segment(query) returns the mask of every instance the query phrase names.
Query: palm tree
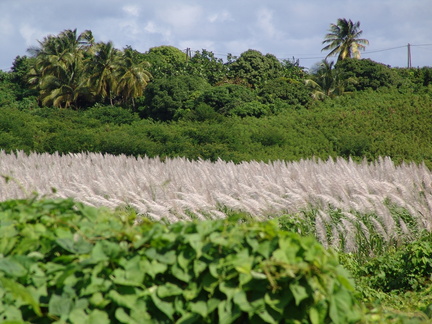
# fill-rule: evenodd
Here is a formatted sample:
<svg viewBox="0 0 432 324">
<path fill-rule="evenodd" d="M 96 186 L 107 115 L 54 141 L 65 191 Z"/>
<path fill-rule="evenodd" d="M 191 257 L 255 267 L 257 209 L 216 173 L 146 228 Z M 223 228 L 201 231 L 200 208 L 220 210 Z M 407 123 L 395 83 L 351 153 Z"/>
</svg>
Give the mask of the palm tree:
<svg viewBox="0 0 432 324">
<path fill-rule="evenodd" d="M 115 73 L 119 65 L 119 58 L 120 58 L 118 50 L 114 48 L 113 43 L 111 42 L 98 44 L 95 56 L 91 60 L 88 65 L 90 77 L 89 81 L 93 88 L 94 94 L 102 99 L 102 100 L 109 99 L 111 105 L 113 105 L 113 98 L 114 92 L 117 86 L 117 77 Z"/>
<path fill-rule="evenodd" d="M 356 80 L 352 78 L 346 78 L 343 72 L 334 65 L 336 64 L 332 61 L 323 60 L 317 67 L 313 75 L 313 78 L 306 80 L 306 84 L 311 91 L 312 98 L 321 100 L 327 97 L 333 97 L 344 94 L 346 86 L 356 83 Z"/>
<path fill-rule="evenodd" d="M 331 51 L 326 57 L 338 55 L 338 60 L 342 60 L 346 58 L 360 58 L 360 50 L 365 50 L 365 45 L 369 45 L 369 41 L 358 37 L 364 32 L 359 30 L 360 22 L 354 23 L 350 20 L 339 18 L 336 24 L 331 24 L 330 26 L 329 33 L 325 35 L 325 39 L 321 44 L 329 44 L 323 48 L 322 51 L 329 50 Z"/>
<path fill-rule="evenodd" d="M 91 31 L 86 31 L 78 35 L 76 30 L 65 30 L 57 36 L 50 35 L 43 40 L 38 48 L 30 48 L 29 52 L 37 57 L 35 63 L 29 74 L 29 81 L 35 89 L 39 90 L 41 100 L 43 104 L 51 104 L 58 107 L 64 107 L 77 106 L 78 99 L 85 96 L 89 93 L 87 84 L 85 78 L 84 62 L 89 58 L 93 47 L 94 41 Z"/>
<path fill-rule="evenodd" d="M 148 69 L 151 65 L 146 61 L 140 60 L 137 56 L 135 51 L 129 48 L 125 49 L 121 58 L 120 63 L 116 72 L 118 76 L 117 95 L 122 97 L 123 102 L 132 102 L 132 106 L 136 105 L 134 99 L 142 95 L 146 86 L 152 77 Z"/>
</svg>

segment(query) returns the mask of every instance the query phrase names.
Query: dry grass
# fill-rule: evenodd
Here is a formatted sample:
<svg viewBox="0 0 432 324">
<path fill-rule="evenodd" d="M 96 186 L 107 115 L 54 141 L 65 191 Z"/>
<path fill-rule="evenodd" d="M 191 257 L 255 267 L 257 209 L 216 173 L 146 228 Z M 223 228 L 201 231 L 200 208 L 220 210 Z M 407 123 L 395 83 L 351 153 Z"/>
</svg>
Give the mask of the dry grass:
<svg viewBox="0 0 432 324">
<path fill-rule="evenodd" d="M 342 238 L 347 242 L 346 249 L 351 250 L 350 239 L 360 233 L 367 239 L 373 230 L 387 242 L 400 232 L 408 234 L 423 229 L 432 230 L 432 174 L 424 165 L 406 164 L 397 167 L 388 157 L 371 164 L 364 162 L 359 164 L 341 159 L 325 161 L 306 160 L 290 163 L 279 161 L 271 163 L 249 162 L 238 164 L 223 162 L 195 161 L 179 158 L 165 160 L 96 154 L 72 154 L 63 156 L 44 154 L 7 154 L 0 150 L 0 175 L 4 176 L 0 183 L 0 200 L 24 198 L 33 192 L 52 197 L 71 197 L 90 205 L 114 208 L 127 205 L 136 209 L 139 214 L 158 220 L 163 219 L 172 222 L 193 218 L 224 218 L 223 208 L 245 211 L 259 219 L 281 214 L 314 209 L 319 211 L 316 221 L 316 234 L 325 245 L 334 246 Z M 336 209 L 343 216 L 343 220 L 332 217 Z M 374 217 L 361 219 L 360 214 Z"/>
</svg>

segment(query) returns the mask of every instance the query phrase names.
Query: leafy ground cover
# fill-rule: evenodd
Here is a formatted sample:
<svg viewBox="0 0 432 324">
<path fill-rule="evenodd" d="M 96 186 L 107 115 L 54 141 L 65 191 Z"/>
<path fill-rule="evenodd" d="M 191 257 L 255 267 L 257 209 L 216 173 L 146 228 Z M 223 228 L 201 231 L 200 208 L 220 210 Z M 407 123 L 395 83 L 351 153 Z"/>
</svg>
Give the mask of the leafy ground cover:
<svg viewBox="0 0 432 324">
<path fill-rule="evenodd" d="M 325 249 L 312 237 L 302 237 L 297 233 L 281 230 L 276 222 L 243 222 L 239 219 L 177 223 L 168 226 L 160 223 L 146 222 L 133 226 L 135 214 L 122 211 L 115 212 L 86 206 L 69 199 L 28 199 L 24 200 L 11 200 L 0 203 L 0 320 L 4 323 L 149 323 L 326 323 L 354 323 L 361 319 L 361 312 L 354 296 L 354 288 L 347 271 L 340 266 L 335 252 Z"/>
</svg>

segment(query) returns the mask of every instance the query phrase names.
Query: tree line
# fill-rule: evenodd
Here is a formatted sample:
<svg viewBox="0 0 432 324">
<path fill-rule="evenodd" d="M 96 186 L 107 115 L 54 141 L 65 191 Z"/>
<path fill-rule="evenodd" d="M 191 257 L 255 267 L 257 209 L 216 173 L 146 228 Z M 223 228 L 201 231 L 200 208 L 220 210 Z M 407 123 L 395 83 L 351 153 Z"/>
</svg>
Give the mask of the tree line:
<svg viewBox="0 0 432 324">
<path fill-rule="evenodd" d="M 413 70 L 395 69 L 371 60 L 360 59 L 360 52 L 369 42 L 361 37 L 360 22 L 339 18 L 336 24 L 331 24 L 323 42 L 323 51 L 329 51 L 326 59 L 318 63 L 309 71 L 300 65 L 298 60 L 280 60 L 271 54 L 265 54 L 253 49 L 247 50 L 237 57 L 230 55 L 224 61 L 205 49 L 190 55 L 172 46 L 159 46 L 142 53 L 129 46 L 122 49 L 115 48 L 112 42 L 96 42 L 91 31 L 65 30 L 59 34 L 47 36 L 36 46 L 29 49 L 29 56 L 16 57 L 10 73 L 1 72 L 0 102 L 18 101 L 20 106 L 71 108 L 75 110 L 84 110 L 97 106 L 118 106 L 136 113 L 141 117 L 164 121 L 181 120 L 217 120 L 224 116 L 259 117 L 278 114 L 287 111 L 313 107 L 317 102 L 355 91 L 376 90 L 382 87 L 400 87 L 414 85 L 427 86 L 431 80 L 430 68 Z M 337 61 L 328 61 L 330 56 L 337 56 Z"/>
</svg>

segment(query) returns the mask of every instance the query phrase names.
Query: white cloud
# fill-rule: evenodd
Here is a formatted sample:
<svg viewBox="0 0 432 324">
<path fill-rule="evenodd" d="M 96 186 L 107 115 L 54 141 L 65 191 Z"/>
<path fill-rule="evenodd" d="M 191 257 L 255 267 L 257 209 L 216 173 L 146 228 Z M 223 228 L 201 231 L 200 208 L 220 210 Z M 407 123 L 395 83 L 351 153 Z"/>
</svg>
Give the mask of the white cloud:
<svg viewBox="0 0 432 324">
<path fill-rule="evenodd" d="M 123 7 L 122 6 L 122 10 L 128 15 L 134 17 L 139 17 L 140 13 L 140 8 L 136 5 L 127 5 Z"/>
<path fill-rule="evenodd" d="M 202 17 L 203 11 L 201 6 L 185 5 L 176 4 L 168 7 L 165 7 L 158 11 L 158 18 L 162 21 L 176 29 L 180 31 L 185 30 L 189 30 L 198 25 Z"/>
<path fill-rule="evenodd" d="M 279 29 L 274 26 L 273 19 L 273 12 L 266 8 L 262 8 L 264 9 L 260 9 L 257 13 L 257 20 L 258 18 L 257 24 L 260 30 L 264 33 L 266 37 L 275 38 L 280 38 L 282 34 L 282 33 Z"/>
<path fill-rule="evenodd" d="M 50 34 L 54 34 L 52 33 L 46 33 L 41 30 L 39 30 L 34 27 L 30 25 L 25 23 L 20 26 L 19 30 L 20 36 L 24 39 L 26 48 L 37 44 L 37 41 L 42 41 L 44 37 L 48 36 Z"/>
<path fill-rule="evenodd" d="M 232 21 L 233 20 L 232 16 L 228 11 L 224 10 L 222 12 L 214 13 L 208 16 L 207 19 L 209 22 L 214 23 L 221 22 Z"/>
<path fill-rule="evenodd" d="M 157 25 L 154 21 L 148 21 L 144 27 L 144 31 L 145 31 L 150 34 L 157 34 L 161 35 L 164 41 L 166 41 L 170 39 L 172 34 L 172 32 L 167 28 L 162 27 Z"/>
</svg>

